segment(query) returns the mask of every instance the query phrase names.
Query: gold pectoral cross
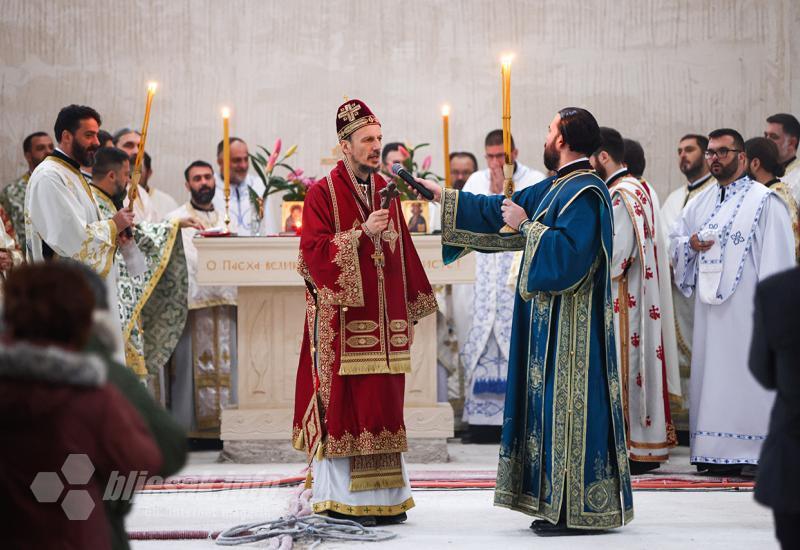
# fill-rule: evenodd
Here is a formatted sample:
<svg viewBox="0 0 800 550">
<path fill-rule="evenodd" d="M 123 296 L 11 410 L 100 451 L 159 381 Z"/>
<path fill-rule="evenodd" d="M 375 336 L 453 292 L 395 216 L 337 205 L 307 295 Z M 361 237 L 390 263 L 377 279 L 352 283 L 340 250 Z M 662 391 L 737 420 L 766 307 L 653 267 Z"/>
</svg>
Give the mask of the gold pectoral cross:
<svg viewBox="0 0 800 550">
<path fill-rule="evenodd" d="M 370 256 L 373 260 L 376 267 L 383 267 L 384 265 L 384 255 L 382 251 L 382 250 L 375 249 L 377 250 Z"/>
</svg>

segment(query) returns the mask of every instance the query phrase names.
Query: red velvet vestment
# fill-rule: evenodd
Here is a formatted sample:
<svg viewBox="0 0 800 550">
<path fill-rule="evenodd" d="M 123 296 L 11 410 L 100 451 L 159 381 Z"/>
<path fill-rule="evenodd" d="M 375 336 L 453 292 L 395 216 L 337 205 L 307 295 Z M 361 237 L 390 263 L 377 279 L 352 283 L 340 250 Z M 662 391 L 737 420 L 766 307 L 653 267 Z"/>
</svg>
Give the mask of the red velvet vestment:
<svg viewBox="0 0 800 550">
<path fill-rule="evenodd" d="M 362 227 L 374 205 L 379 205 L 382 197 L 378 193 L 388 184 L 378 175 L 371 175 L 371 199 L 364 193 L 347 165 L 341 160 L 330 174 L 309 189 L 305 198 L 298 270 L 306 281 L 306 322 L 296 381 L 293 444 L 299 450 L 322 457 L 346 457 L 404 452 L 408 448 L 403 418 L 404 374 L 411 371 L 410 347 L 414 322 L 437 311 L 436 300 L 410 236 L 397 197 L 391 200 L 389 226 L 380 237 L 369 237 Z"/>
</svg>

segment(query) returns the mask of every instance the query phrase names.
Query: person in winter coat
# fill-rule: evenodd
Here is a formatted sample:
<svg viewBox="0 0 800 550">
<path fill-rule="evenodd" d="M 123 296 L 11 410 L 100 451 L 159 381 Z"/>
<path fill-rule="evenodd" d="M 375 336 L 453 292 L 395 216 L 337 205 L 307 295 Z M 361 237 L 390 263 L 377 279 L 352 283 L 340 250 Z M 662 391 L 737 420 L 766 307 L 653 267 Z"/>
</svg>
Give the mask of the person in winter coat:
<svg viewBox="0 0 800 550">
<path fill-rule="evenodd" d="M 20 266 L 11 272 L 4 285 L 3 342 L 0 346 L 0 432 L 3 438 L 3 450 L 0 454 L 0 515 L 3 519 L 3 548 L 110 548 L 111 535 L 102 498 L 106 490 L 105 482 L 113 475 L 126 477 L 146 472 L 158 472 L 162 466 L 162 456 L 141 416 L 116 387 L 107 383 L 107 369 L 100 358 L 83 353 L 91 331 L 94 297 L 81 272 L 61 262 Z"/>
</svg>

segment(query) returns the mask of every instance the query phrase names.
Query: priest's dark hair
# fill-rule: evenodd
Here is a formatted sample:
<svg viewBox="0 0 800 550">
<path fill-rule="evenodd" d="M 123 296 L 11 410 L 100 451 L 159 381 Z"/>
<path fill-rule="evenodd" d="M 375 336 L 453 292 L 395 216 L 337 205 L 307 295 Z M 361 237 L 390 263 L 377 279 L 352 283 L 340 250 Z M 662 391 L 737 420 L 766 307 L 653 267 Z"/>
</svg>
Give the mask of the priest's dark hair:
<svg viewBox="0 0 800 550">
<path fill-rule="evenodd" d="M 32 148 L 32 142 L 34 138 L 41 137 L 46 137 L 49 135 L 45 132 L 41 131 L 37 131 L 29 135 L 24 139 L 23 144 L 23 152 L 27 153 L 31 152 Z"/>
<path fill-rule="evenodd" d="M 92 118 L 101 126 L 102 120 L 98 112 L 94 109 L 88 106 L 72 104 L 61 109 L 57 117 L 54 127 L 55 137 L 56 141 L 60 141 L 64 130 L 74 134 L 80 126 L 81 121 Z"/>
<path fill-rule="evenodd" d="M 744 140 L 741 134 L 737 131 L 733 129 L 729 128 L 722 128 L 710 132 L 708 136 L 710 141 L 712 139 L 717 139 L 721 137 L 728 136 L 732 138 L 734 147 L 735 148 L 742 151 L 744 150 Z"/>
<path fill-rule="evenodd" d="M 695 140 L 697 144 L 702 151 L 706 150 L 708 146 L 708 137 L 698 134 L 689 133 L 684 135 L 679 141 L 679 143 L 685 140 L 691 139 Z"/>
<path fill-rule="evenodd" d="M 755 137 L 745 141 L 744 150 L 749 161 L 758 158 L 764 170 L 778 178 L 782 177 L 785 172 L 785 167 L 779 160 L 779 153 L 777 145 L 770 139 L 762 137 Z"/>
<path fill-rule="evenodd" d="M 588 156 L 594 153 L 600 146 L 602 141 L 599 126 L 594 116 L 586 109 L 574 107 L 568 107 L 560 110 L 558 113 L 560 117 L 559 126 L 559 130 L 564 140 L 571 150 Z"/>
<path fill-rule="evenodd" d="M 386 163 L 386 159 L 389 153 L 400 150 L 399 149 L 404 145 L 400 142 L 391 142 L 384 145 L 381 155 L 381 160 L 384 165 Z"/>
<path fill-rule="evenodd" d="M 4 284 L 4 306 L 2 315 L 7 334 L 15 341 L 23 341 L 41 345 L 56 343 L 80 350 L 86 345 L 90 332 L 95 301 L 93 293 L 83 275 L 67 262 L 53 262 L 24 264 L 12 270 Z"/>
<path fill-rule="evenodd" d="M 625 152 L 625 147 L 623 139 L 620 133 L 615 129 L 607 127 L 600 127 L 599 131 L 601 138 L 601 142 L 593 154 L 597 155 L 601 152 L 605 151 L 616 163 L 620 163 L 624 162 Z"/>
<path fill-rule="evenodd" d="M 450 153 L 449 158 L 451 162 L 455 158 L 462 157 L 469 158 L 473 162 L 474 170 L 478 171 L 478 164 L 477 159 L 473 153 L 465 151 L 456 151 Z"/>
<path fill-rule="evenodd" d="M 776 123 L 781 125 L 785 133 L 794 137 L 800 142 L 800 121 L 792 115 L 787 113 L 779 113 L 771 116 L 766 119 L 766 123 Z"/>
<path fill-rule="evenodd" d="M 224 146 L 224 140 L 220 140 L 217 146 L 217 156 L 218 156 L 222 155 Z M 229 139 L 230 144 L 232 144 L 238 142 L 245 143 L 244 140 L 238 137 L 231 136 Z"/>
<path fill-rule="evenodd" d="M 489 132 L 486 136 L 484 145 L 486 147 L 490 146 L 503 145 L 503 133 L 502 129 L 496 129 Z M 510 135 L 511 147 L 512 151 L 516 148 L 514 140 L 513 135 Z"/>
<path fill-rule="evenodd" d="M 212 172 L 213 176 L 213 168 L 211 164 L 202 160 L 196 160 L 188 165 L 184 172 L 186 182 L 189 182 L 189 175 L 192 168 L 203 167 L 209 168 Z"/>
<path fill-rule="evenodd" d="M 624 147 L 624 161 L 630 173 L 637 178 L 641 178 L 644 172 L 646 165 L 646 160 L 644 151 L 641 145 L 638 141 L 631 139 L 625 138 L 623 139 Z"/>
<path fill-rule="evenodd" d="M 100 129 L 98 133 L 98 140 L 102 148 L 107 142 L 111 141 L 113 146 L 114 142 L 113 137 L 110 133 L 105 130 Z"/>
<path fill-rule="evenodd" d="M 109 172 L 119 170 L 125 161 L 130 160 L 126 151 L 113 147 L 102 147 L 96 151 L 94 158 L 93 175 L 95 180 L 100 180 Z"/>
</svg>

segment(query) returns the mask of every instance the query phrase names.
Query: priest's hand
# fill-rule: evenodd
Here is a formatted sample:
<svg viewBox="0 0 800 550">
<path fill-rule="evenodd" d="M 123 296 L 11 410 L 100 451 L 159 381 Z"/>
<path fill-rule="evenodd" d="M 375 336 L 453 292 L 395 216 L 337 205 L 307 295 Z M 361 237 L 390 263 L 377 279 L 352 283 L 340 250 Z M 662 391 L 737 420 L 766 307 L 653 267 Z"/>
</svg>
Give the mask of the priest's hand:
<svg viewBox="0 0 800 550">
<path fill-rule="evenodd" d="M 191 216 L 187 216 L 179 220 L 179 226 L 181 229 L 186 228 L 193 228 L 201 231 L 205 229 L 201 221 L 196 218 Z"/>
<path fill-rule="evenodd" d="M 416 182 L 422 185 L 430 191 L 433 195 L 433 202 L 441 203 L 442 188 L 439 184 L 433 181 L 415 177 Z M 415 191 L 417 197 L 422 200 L 426 200 L 419 192 Z"/>
<path fill-rule="evenodd" d="M 689 243 L 692 249 L 698 252 L 704 252 L 710 249 L 714 245 L 715 241 L 713 240 L 701 240 L 697 234 L 693 234 L 690 239 Z"/>
<path fill-rule="evenodd" d="M 6 272 L 13 267 L 13 259 L 12 254 L 9 250 L 5 249 L 0 249 L 0 271 Z"/>
<path fill-rule="evenodd" d="M 133 211 L 127 208 L 122 208 L 113 216 L 112 221 L 116 224 L 117 232 L 120 233 L 129 227 L 133 225 L 134 219 L 134 215 Z"/>
<path fill-rule="evenodd" d="M 381 209 L 372 212 L 364 224 L 367 231 L 370 235 L 377 236 L 379 235 L 387 228 L 389 219 L 389 209 Z"/>
<path fill-rule="evenodd" d="M 503 170 L 503 164 L 499 164 L 494 166 L 490 166 L 489 170 L 490 176 L 490 193 L 495 195 L 503 193 L 505 180 Z"/>
<path fill-rule="evenodd" d="M 520 225 L 525 221 L 529 219 L 524 209 L 511 200 L 507 198 L 504 199 L 501 207 L 502 215 L 504 222 L 510 227 L 518 230 Z"/>
</svg>

